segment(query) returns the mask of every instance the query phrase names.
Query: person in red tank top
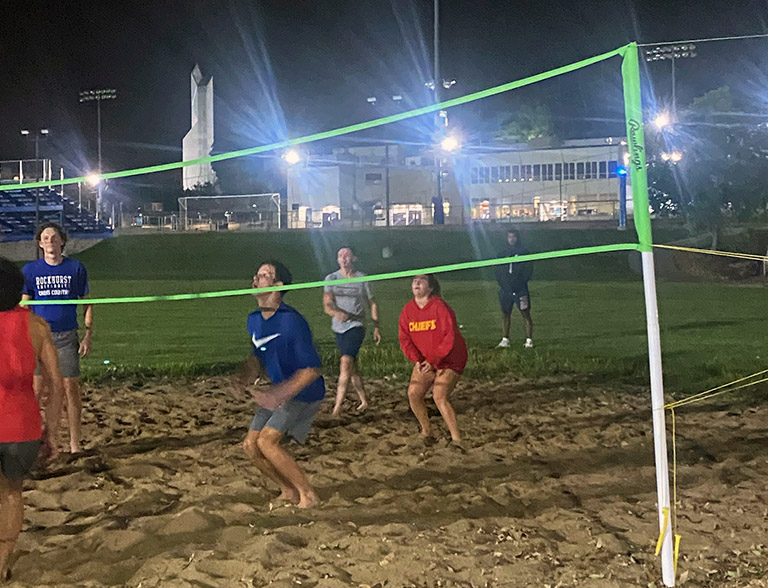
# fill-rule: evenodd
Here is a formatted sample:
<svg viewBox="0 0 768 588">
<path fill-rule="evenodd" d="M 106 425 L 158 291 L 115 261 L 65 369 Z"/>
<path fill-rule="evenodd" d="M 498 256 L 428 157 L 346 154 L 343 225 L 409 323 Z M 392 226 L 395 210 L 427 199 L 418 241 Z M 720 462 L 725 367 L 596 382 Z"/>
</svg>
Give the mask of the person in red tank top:
<svg viewBox="0 0 768 588">
<path fill-rule="evenodd" d="M 22 528 L 23 518 L 22 484 L 41 452 L 50 460 L 57 455 L 56 438 L 64 389 L 58 366 L 58 354 L 52 340 L 50 328 L 44 319 L 19 306 L 22 296 L 24 277 L 20 269 L 10 261 L 0 256 L 0 365 L 4 366 L 0 372 L 0 584 L 10 578 L 10 558 Z M 33 379 L 36 363 L 53 384 L 45 412 L 46 427 L 42 427 L 40 409 L 34 390 Z"/>
<path fill-rule="evenodd" d="M 461 449 L 461 439 L 454 410 L 448 399 L 459 380 L 467 361 L 467 347 L 458 327 L 455 312 L 440 296 L 440 285 L 434 274 L 416 275 L 412 282 L 413 299 L 404 306 L 399 319 L 399 340 L 402 351 L 414 365 L 408 389 L 408 395 L 410 406 L 421 427 L 420 435 L 425 441 L 431 439 L 431 429 L 425 399 L 427 393 L 432 387 L 435 403 L 449 430 L 454 445 Z"/>
</svg>

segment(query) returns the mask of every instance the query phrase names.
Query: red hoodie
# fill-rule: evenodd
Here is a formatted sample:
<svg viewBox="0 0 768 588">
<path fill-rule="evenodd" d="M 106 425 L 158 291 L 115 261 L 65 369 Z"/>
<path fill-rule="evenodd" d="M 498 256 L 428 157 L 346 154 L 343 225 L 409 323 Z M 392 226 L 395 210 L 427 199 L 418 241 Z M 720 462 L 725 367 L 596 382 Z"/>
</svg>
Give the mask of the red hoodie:
<svg viewBox="0 0 768 588">
<path fill-rule="evenodd" d="M 448 368 L 461 374 L 467 362 L 467 350 L 465 340 L 460 334 L 454 310 L 439 296 L 431 296 L 424 308 L 420 308 L 413 299 L 404 306 L 399 319 L 399 340 L 402 351 L 411 362 L 416 363 L 426 360 L 434 369 Z"/>
</svg>

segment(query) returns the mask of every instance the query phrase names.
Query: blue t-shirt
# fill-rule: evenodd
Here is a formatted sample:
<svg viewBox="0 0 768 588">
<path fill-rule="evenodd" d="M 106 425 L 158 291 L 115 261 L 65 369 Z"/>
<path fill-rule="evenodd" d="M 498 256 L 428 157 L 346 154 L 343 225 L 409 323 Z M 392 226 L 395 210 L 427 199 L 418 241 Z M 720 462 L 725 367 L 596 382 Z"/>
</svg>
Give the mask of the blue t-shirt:
<svg viewBox="0 0 768 588">
<path fill-rule="evenodd" d="M 268 319 L 264 319 L 259 309 L 248 316 L 247 329 L 250 336 L 254 354 L 258 359 L 274 384 L 290 379 L 300 369 L 321 367 L 321 360 L 314 346 L 310 327 L 302 315 L 295 309 L 282 302 L 275 313 Z M 293 398 L 302 402 L 310 403 L 321 400 L 325 395 L 324 379 L 320 376 Z"/>
<path fill-rule="evenodd" d="M 25 265 L 22 271 L 25 277 L 25 283 L 23 293 L 30 296 L 36 300 L 74 300 L 82 298 L 89 293 L 89 289 L 86 269 L 79 261 L 65 257 L 60 265 L 50 265 L 42 258 Z M 78 305 L 31 305 L 32 311 L 46 320 L 49 324 L 52 332 L 60 332 L 78 329 L 77 311 Z"/>
</svg>

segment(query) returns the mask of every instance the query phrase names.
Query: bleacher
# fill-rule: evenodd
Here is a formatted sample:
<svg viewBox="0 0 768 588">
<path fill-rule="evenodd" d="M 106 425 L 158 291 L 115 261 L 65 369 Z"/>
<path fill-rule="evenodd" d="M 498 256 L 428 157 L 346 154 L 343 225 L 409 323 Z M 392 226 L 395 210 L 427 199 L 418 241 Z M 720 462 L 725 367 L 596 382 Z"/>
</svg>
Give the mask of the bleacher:
<svg viewBox="0 0 768 588">
<path fill-rule="evenodd" d="M 96 220 L 93 214 L 84 210 L 80 211 L 76 205 L 53 190 L 42 188 L 39 191 L 39 217 L 41 223 L 50 221 L 63 223 L 65 229 L 71 238 L 103 238 L 112 236 L 112 230 L 106 225 Z M 17 241 L 33 239 L 35 231 L 36 195 L 35 189 L 15 189 L 0 192 L 0 241 Z"/>
</svg>

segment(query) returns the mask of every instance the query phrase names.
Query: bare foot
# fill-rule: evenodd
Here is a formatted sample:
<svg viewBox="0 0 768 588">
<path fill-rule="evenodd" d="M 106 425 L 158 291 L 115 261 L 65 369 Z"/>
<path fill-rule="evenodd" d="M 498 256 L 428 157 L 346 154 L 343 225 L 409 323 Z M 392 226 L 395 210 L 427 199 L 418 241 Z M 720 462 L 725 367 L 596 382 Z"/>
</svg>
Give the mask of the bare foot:
<svg viewBox="0 0 768 588">
<path fill-rule="evenodd" d="M 82 452 L 82 448 L 78 443 L 77 445 L 73 444 L 70 447 L 70 453 L 73 454 L 77 454 Z"/>
<path fill-rule="evenodd" d="M 294 504 L 299 504 L 300 500 L 300 495 L 298 491 L 294 488 L 283 488 L 281 494 L 277 498 L 277 500 L 286 501 L 290 502 Z"/>
<path fill-rule="evenodd" d="M 367 400 L 360 403 L 361 404 L 357 407 L 357 411 L 360 412 L 362 412 L 366 410 L 368 406 Z"/>
<path fill-rule="evenodd" d="M 310 508 L 317 505 L 320 501 L 318 496 L 313 492 L 307 493 L 309 494 L 302 495 L 301 499 L 298 503 L 298 507 L 304 509 Z"/>
</svg>

